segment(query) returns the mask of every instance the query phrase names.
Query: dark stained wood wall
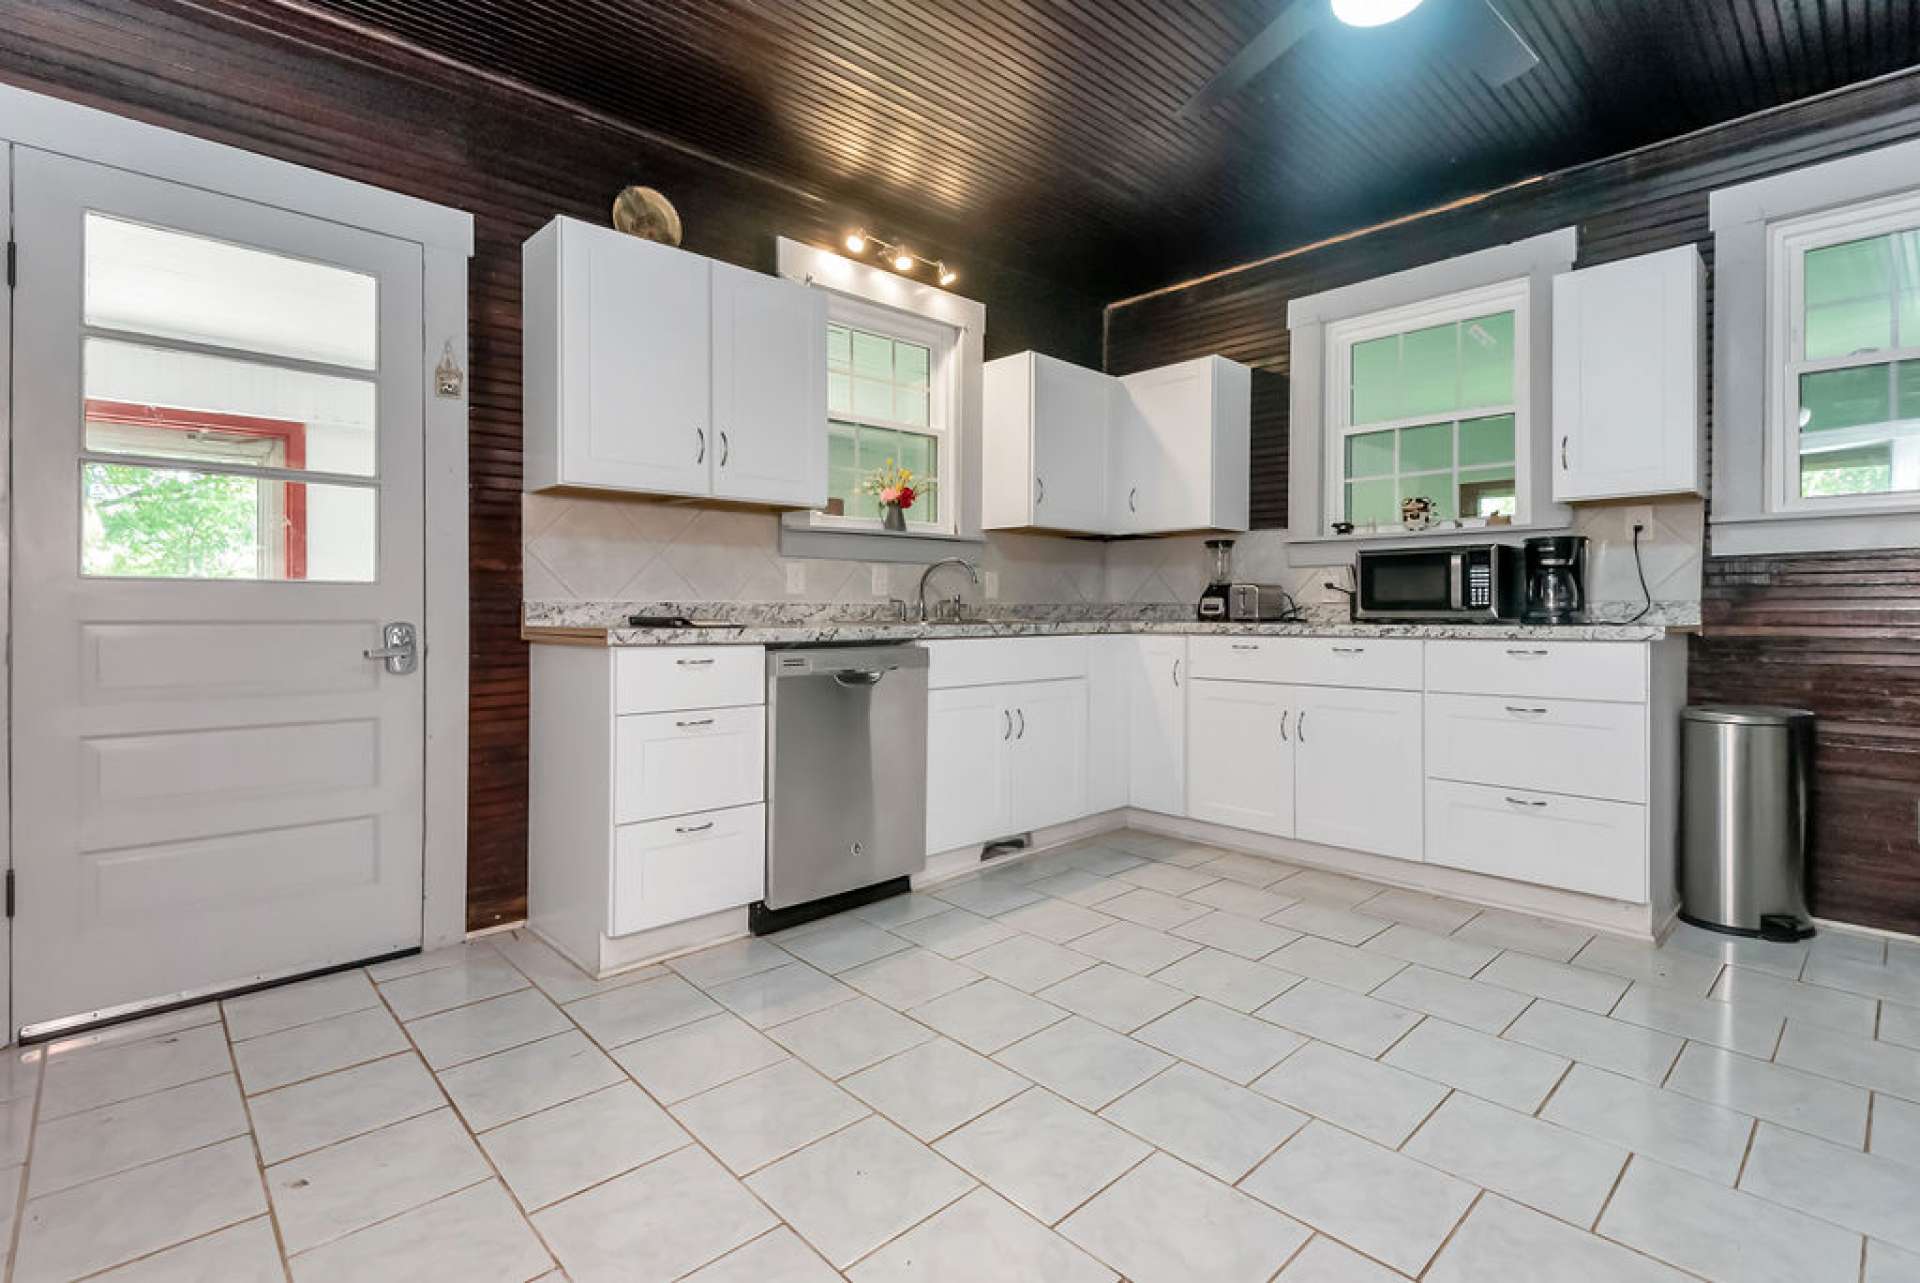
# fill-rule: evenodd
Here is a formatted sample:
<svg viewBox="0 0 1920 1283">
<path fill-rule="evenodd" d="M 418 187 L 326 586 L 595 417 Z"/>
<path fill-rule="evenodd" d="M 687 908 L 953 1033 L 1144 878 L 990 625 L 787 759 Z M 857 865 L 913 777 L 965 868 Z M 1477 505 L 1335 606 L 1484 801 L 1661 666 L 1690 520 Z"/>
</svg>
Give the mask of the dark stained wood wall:
<svg viewBox="0 0 1920 1283">
<path fill-rule="evenodd" d="M 475 929 L 524 917 L 526 898 L 527 660 L 518 632 L 521 597 L 519 244 L 556 213 L 602 221 L 616 191 L 640 180 L 667 191 L 681 211 L 692 251 L 770 270 L 776 234 L 832 245 L 850 226 L 865 225 L 954 258 L 965 273 L 965 288 L 990 309 L 989 355 L 1034 347 L 1087 365 L 1098 364 L 1100 294 L 968 256 L 967 247 L 916 235 L 920 229 L 851 195 L 810 192 L 664 145 L 644 134 L 578 115 L 407 51 L 356 37 L 261 0 L 0 0 L 0 79 L 183 131 L 473 212 L 478 247 L 470 271 L 471 660 L 468 920 Z"/>
<path fill-rule="evenodd" d="M 1708 558 L 1701 634 L 1690 642 L 1690 701 L 1777 703 L 1811 708 L 1819 715 L 1811 906 L 1821 917 L 1920 934 L 1920 552 L 1763 558 Z M 1107 368 L 1120 373 L 1214 351 L 1280 375 L 1290 370 L 1285 314 L 1288 299 L 1572 224 L 1579 225 L 1581 266 L 1695 242 L 1712 267 L 1707 198 L 1711 190 L 1886 144 L 1920 138 L 1920 73 L 1908 73 L 1505 190 L 1471 205 L 1318 247 L 1110 308 L 1106 320 Z M 1256 453 L 1252 481 L 1255 496 L 1284 485 L 1284 460 Z"/>
</svg>

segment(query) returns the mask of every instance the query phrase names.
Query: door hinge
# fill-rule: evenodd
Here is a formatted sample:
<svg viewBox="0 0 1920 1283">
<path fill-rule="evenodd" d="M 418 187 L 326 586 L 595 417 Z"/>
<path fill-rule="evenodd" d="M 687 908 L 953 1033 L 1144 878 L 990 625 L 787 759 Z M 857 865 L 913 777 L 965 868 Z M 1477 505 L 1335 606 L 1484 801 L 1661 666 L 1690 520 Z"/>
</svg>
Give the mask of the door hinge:
<svg viewBox="0 0 1920 1283">
<path fill-rule="evenodd" d="M 16 897 L 15 892 L 15 874 L 13 869 L 7 869 L 5 876 L 5 915 L 9 920 L 15 916 Z"/>
</svg>

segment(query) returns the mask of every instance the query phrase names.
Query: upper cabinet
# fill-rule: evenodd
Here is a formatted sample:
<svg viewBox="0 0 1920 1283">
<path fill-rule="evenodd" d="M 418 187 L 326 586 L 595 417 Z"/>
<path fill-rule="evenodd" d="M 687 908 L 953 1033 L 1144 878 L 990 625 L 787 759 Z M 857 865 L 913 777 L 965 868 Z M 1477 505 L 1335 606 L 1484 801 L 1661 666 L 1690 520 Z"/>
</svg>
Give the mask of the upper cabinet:
<svg viewBox="0 0 1920 1283">
<path fill-rule="evenodd" d="M 1704 268 L 1697 250 L 1689 246 L 1558 275 L 1554 281 L 1553 372 L 1553 498 L 1559 502 L 1701 492 L 1704 409 Z"/>
<path fill-rule="evenodd" d="M 1247 527 L 1250 420 L 1250 370 L 1220 357 L 1208 357 L 1117 378 L 1033 353 L 1019 353 L 985 365 L 983 525 L 988 529 L 1029 529 L 1088 534 L 1145 534 L 1203 530 L 1243 530 Z"/>
<path fill-rule="evenodd" d="M 525 489 L 578 488 L 698 497 L 793 508 L 820 507 L 827 498 L 825 296 L 800 285 L 574 220 L 558 217 L 523 245 Z"/>
</svg>

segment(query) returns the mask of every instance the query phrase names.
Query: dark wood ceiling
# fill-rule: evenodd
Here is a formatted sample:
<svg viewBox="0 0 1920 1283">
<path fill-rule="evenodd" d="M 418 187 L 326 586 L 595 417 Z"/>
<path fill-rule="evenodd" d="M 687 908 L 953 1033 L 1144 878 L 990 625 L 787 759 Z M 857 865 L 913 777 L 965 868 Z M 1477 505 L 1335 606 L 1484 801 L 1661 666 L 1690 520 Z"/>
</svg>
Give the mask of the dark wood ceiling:
<svg viewBox="0 0 1920 1283">
<path fill-rule="evenodd" d="M 307 0 L 307 5 L 578 102 L 721 158 L 856 205 L 945 229 L 956 243 L 923 248 L 960 257 L 967 246 L 1116 293 L 1129 292 L 1907 67 L 1920 59 L 1920 0 L 1495 0 L 1543 58 L 1537 69 L 1500 89 L 1489 89 L 1444 53 L 1464 0 L 1428 0 L 1404 22 L 1364 33 L 1327 23 L 1237 97 L 1197 120 L 1180 117 L 1179 107 L 1285 6 L 1278 0 L 628 0 Z"/>
</svg>

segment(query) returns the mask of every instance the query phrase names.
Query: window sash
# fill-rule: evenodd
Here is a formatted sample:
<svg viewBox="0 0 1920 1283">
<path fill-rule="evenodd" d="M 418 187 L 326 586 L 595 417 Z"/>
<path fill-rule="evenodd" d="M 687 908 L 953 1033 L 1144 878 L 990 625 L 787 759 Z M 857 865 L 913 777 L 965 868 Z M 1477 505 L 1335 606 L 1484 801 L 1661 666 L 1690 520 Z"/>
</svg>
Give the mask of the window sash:
<svg viewBox="0 0 1920 1283">
<path fill-rule="evenodd" d="M 828 324 L 922 346 L 928 350 L 928 423 L 914 424 L 879 415 L 829 412 L 828 421 L 934 438 L 940 464 L 932 479 L 938 484 L 940 517 L 932 522 L 916 519 L 912 508 L 906 514 L 909 530 L 932 534 L 955 534 L 958 529 L 958 492 L 960 468 L 953 417 L 957 399 L 955 386 L 959 354 L 958 331 L 949 325 L 848 296 L 829 293 Z M 809 515 L 809 524 L 818 528 L 854 531 L 879 531 L 882 527 L 880 518 L 836 516 L 818 510 Z"/>
</svg>

